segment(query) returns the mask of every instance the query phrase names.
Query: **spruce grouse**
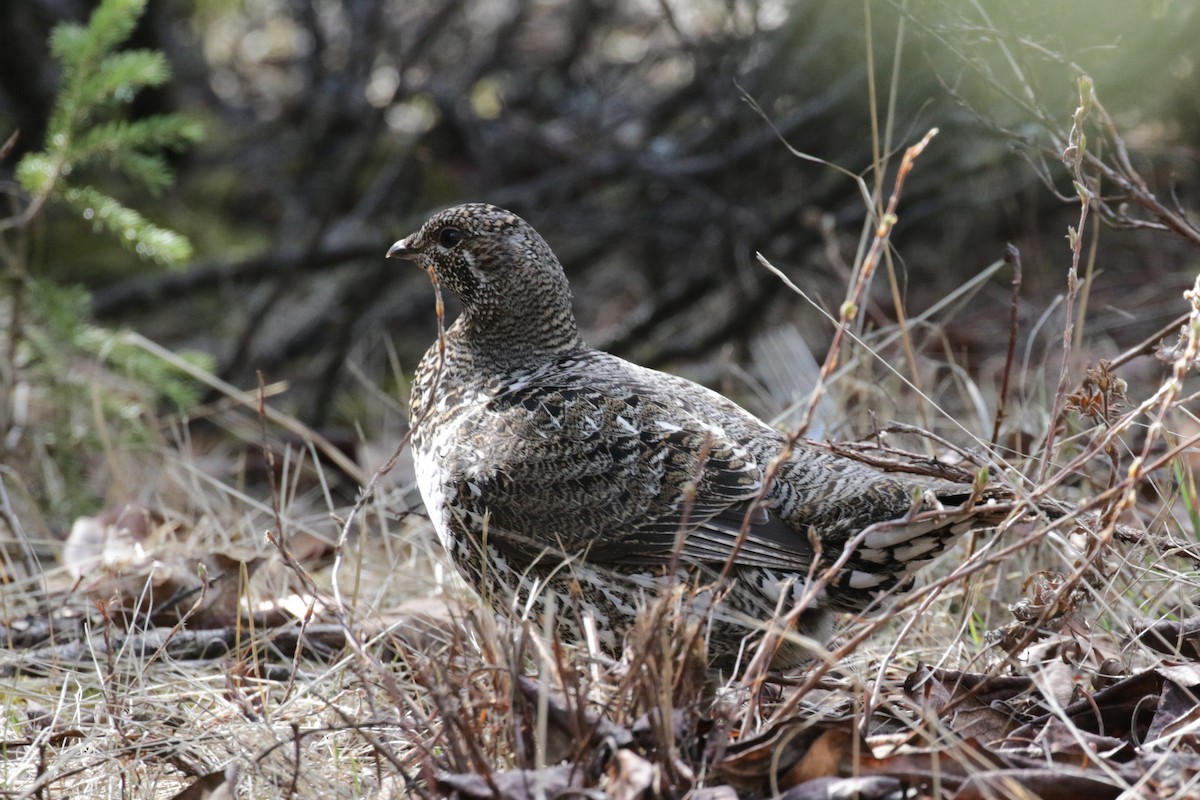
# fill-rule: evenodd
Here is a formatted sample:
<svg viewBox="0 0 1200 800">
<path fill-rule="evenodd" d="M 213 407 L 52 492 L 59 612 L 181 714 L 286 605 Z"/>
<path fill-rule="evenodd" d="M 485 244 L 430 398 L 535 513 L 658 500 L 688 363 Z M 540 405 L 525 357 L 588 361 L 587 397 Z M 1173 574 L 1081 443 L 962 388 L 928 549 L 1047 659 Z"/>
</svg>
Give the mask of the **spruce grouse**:
<svg viewBox="0 0 1200 800">
<path fill-rule="evenodd" d="M 780 617 L 802 599 L 809 578 L 836 561 L 857 537 L 845 564 L 796 619 L 796 631 L 822 641 L 836 612 L 862 611 L 880 594 L 901 587 L 916 569 L 949 547 L 960 532 L 997 520 L 972 499 L 972 486 L 886 473 L 801 441 L 784 456 L 786 436 L 725 397 L 684 378 L 645 368 L 587 346 L 579 334 L 565 272 L 543 237 L 514 213 L 486 204 L 467 204 L 443 211 L 389 249 L 388 257 L 414 261 L 461 300 L 462 314 L 419 363 L 412 391 L 412 440 L 419 488 L 439 538 L 467 581 L 503 611 L 539 615 L 553 593 L 561 635 L 579 640 L 587 634 L 573 609 L 581 609 L 594 638 L 609 653 L 619 653 L 624 635 L 650 595 L 671 581 L 697 586 L 698 612 L 708 616 L 710 657 L 731 659 L 765 620 Z M 773 664 L 784 669 L 810 657 L 800 642 L 784 643 Z M 950 508 L 914 521 L 914 508 Z M 764 492 L 771 463 L 783 457 Z M 720 600 L 704 609 L 704 598 Z"/>
</svg>

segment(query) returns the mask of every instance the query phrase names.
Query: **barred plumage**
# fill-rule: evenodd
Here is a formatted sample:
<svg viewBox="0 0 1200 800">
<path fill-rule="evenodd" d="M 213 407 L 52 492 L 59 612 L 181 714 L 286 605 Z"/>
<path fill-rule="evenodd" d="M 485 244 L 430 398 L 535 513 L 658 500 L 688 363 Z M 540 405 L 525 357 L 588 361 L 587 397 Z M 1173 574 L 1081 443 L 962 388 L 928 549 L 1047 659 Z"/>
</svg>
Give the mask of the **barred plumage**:
<svg viewBox="0 0 1200 800">
<path fill-rule="evenodd" d="M 387 256 L 414 260 L 461 299 L 464 310 L 447 333 L 444 351 L 433 345 L 417 369 L 412 395 L 413 444 L 419 487 L 439 538 L 466 579 L 500 608 L 537 611 L 544 592 L 556 593 L 559 608 L 579 603 L 594 617 L 600 644 L 615 653 L 645 596 L 670 578 L 709 586 L 732 559 L 723 599 L 713 611 L 710 645 L 713 658 L 728 659 L 754 630 L 753 622 L 787 610 L 800 598 L 819 543 L 822 566 L 835 562 L 848 542 L 873 523 L 899 521 L 869 532 L 849 556 L 844 567 L 798 620 L 799 632 L 826 637 L 832 612 L 862 610 L 879 594 L 902 584 L 915 568 L 943 552 L 963 530 L 989 520 L 977 509 L 967 507 L 931 522 L 911 520 L 915 498 L 956 507 L 971 498 L 971 486 L 890 475 L 802 442 L 792 449 L 763 493 L 769 466 L 783 451 L 786 437 L 728 399 L 691 381 L 645 368 L 588 347 L 578 334 L 567 280 L 553 252 L 531 226 L 507 210 L 474 203 L 438 213 L 416 233 L 394 244 Z M 784 668 L 805 657 L 801 646 L 783 646 L 775 664 Z M 564 635 L 582 637 L 570 614 L 561 615 Z M 739 530 L 750 513 L 749 532 L 739 544 Z"/>
</svg>

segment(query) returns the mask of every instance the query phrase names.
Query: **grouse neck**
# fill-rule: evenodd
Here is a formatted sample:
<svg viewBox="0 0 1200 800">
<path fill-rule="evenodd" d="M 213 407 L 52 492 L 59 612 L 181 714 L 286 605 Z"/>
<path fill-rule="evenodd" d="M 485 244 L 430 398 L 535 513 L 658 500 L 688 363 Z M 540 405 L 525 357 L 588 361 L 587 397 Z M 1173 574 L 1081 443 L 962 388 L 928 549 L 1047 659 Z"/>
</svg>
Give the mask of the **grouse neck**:
<svg viewBox="0 0 1200 800">
<path fill-rule="evenodd" d="M 545 361 L 562 354 L 586 347 L 572 313 L 535 316 L 516 314 L 503 315 L 498 319 L 480 319 L 480 315 L 465 309 L 448 333 L 451 345 L 460 349 L 478 364 L 487 364 L 499 367 L 512 367 Z"/>
<path fill-rule="evenodd" d="M 462 303 L 462 312 L 455 324 L 461 344 L 478 361 L 500 367 L 542 361 L 584 346 L 573 311 L 571 290 L 561 266 L 549 248 L 538 238 L 533 252 L 504 250 L 487 258 L 478 256 L 468 277 L 462 273 L 452 275 L 459 285 L 450 287 Z"/>
</svg>

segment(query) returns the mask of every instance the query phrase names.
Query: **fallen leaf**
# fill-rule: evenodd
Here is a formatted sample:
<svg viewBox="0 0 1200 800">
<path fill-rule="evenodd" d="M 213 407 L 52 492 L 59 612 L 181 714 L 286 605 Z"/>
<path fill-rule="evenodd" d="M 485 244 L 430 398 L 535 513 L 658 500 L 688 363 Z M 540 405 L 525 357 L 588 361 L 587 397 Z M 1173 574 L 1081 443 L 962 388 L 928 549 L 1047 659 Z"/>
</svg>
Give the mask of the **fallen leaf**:
<svg viewBox="0 0 1200 800">
<path fill-rule="evenodd" d="M 607 778 L 603 787 L 611 800 L 640 800 L 641 798 L 658 796 L 659 771 L 657 767 L 645 759 L 629 750 L 619 750 L 610 761 L 606 770 Z"/>
<path fill-rule="evenodd" d="M 446 794 L 453 792 L 466 800 L 540 800 L 557 796 L 571 789 L 584 789 L 582 770 L 572 765 L 560 765 L 537 770 L 515 770 L 492 773 L 488 776 L 471 773 L 441 774 L 436 777 L 437 789 Z"/>
</svg>

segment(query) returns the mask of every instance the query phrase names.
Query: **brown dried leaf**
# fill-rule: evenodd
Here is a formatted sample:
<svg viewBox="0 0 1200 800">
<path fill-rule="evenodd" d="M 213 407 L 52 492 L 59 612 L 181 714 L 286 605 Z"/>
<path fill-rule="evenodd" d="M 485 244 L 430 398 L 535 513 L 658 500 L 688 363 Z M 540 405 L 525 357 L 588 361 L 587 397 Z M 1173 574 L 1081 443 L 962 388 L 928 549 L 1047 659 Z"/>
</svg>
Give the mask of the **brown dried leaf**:
<svg viewBox="0 0 1200 800">
<path fill-rule="evenodd" d="M 1200 683 L 1200 668 L 1194 665 L 1162 665 L 1155 671 L 1165 678 L 1153 719 L 1146 734 L 1145 744 L 1151 744 L 1157 740 L 1177 737 L 1181 733 L 1194 728 L 1200 719 L 1200 704 L 1197 700 L 1196 688 Z"/>
<path fill-rule="evenodd" d="M 906 691 L 910 684 L 928 677 L 950 687 L 952 696 L 957 697 L 968 695 L 985 704 L 996 702 L 1006 702 L 1030 691 L 1034 686 L 1033 681 L 1027 676 L 1007 676 L 965 672 L 955 670 L 931 669 L 921 663 L 905 683 Z"/>
<path fill-rule="evenodd" d="M 1057 718 L 1070 722 L 1076 729 L 1110 737 L 1129 737 L 1134 745 L 1144 741 L 1146 732 L 1152 721 L 1152 713 L 1162 689 L 1164 677 L 1153 670 L 1147 670 L 1121 680 L 1070 704 L 1060 712 L 1043 714 L 1019 728 L 1010 735 L 1010 740 L 1036 740 L 1050 720 Z"/>
<path fill-rule="evenodd" d="M 954 700 L 954 695 L 941 680 L 936 670 L 931 669 L 923 660 L 904 681 L 903 688 L 905 694 L 928 714 L 939 716 Z"/>
<path fill-rule="evenodd" d="M 985 764 L 1005 767 L 1010 765 L 1003 755 L 986 747 L 976 740 L 968 739 L 950 747 L 930 749 L 906 749 L 878 758 L 871 756 L 861 757 L 855 765 L 856 775 L 889 776 L 902 778 L 909 786 L 930 787 L 938 784 L 944 789 L 952 789 L 957 786 L 969 775 Z"/>
<path fill-rule="evenodd" d="M 689 796 L 691 800 L 739 800 L 739 795 L 731 786 L 725 785 L 704 787 L 694 790 Z"/>
<path fill-rule="evenodd" d="M 251 575 L 261 559 L 243 560 L 219 552 L 194 556 L 166 553 L 180 526 L 149 509 L 132 505 L 108 510 L 95 517 L 78 517 L 63 548 L 62 562 L 78 581 L 78 591 L 87 595 L 109 620 L 125 627 L 148 627 L 176 624 L 186 616 L 192 627 L 206 628 L 223 627 L 237 621 L 240 611 L 242 569 Z"/>
<path fill-rule="evenodd" d="M 988 633 L 985 639 L 992 645 L 1000 648 L 1015 657 L 1032 644 L 1055 632 L 1063 632 L 1067 636 L 1089 639 L 1090 630 L 1081 610 L 1089 599 L 1089 593 L 1077 586 L 1064 592 L 1066 581 L 1061 573 L 1042 571 L 1032 575 L 1023 583 L 1023 590 L 1029 595 L 1008 607 L 1017 621 Z"/>
<path fill-rule="evenodd" d="M 780 800 L 828 800 L 832 798 L 854 798 L 858 800 L 884 800 L 888 798 L 907 796 L 901 794 L 905 784 L 899 779 L 893 777 L 876 776 L 872 777 L 840 778 L 827 777 L 815 779 L 793 787 L 780 796 Z"/>
<path fill-rule="evenodd" d="M 815 739 L 803 755 L 780 779 L 779 784 L 780 788 L 789 788 L 821 777 L 836 777 L 850 773 L 855 766 L 855 754 L 863 752 L 862 744 L 856 749 L 853 736 L 849 729 L 840 727 L 825 730 Z"/>
<path fill-rule="evenodd" d="M 1076 411 L 1097 421 L 1111 422 L 1118 409 L 1127 405 L 1126 382 L 1113 373 L 1111 362 L 1102 359 L 1093 367 L 1089 367 L 1077 391 L 1067 396 L 1066 410 Z"/>
<path fill-rule="evenodd" d="M 1161 620 L 1146 627 L 1137 634 L 1137 641 L 1158 652 L 1195 661 L 1200 661 L 1200 617 L 1192 617 L 1181 620 Z"/>
<path fill-rule="evenodd" d="M 237 763 L 233 762 L 223 770 L 211 772 L 198 778 L 191 784 L 172 797 L 171 800 L 232 800 L 236 795 L 239 769 Z"/>
<path fill-rule="evenodd" d="M 1008 701 L 1028 692 L 1033 684 L 1027 677 L 996 676 L 932 669 L 923 662 L 906 679 L 903 687 L 907 696 L 923 705 L 927 712 L 946 721 L 947 725 L 962 737 L 990 741 L 1002 738 L 1018 725 L 1015 711 L 1008 706 Z"/>
<path fill-rule="evenodd" d="M 119 508 L 111 507 L 95 517 L 83 516 L 76 519 L 63 547 L 61 562 L 75 579 L 87 578 L 99 570 L 114 571 L 141 567 L 148 559 L 146 545 L 153 540 L 161 540 L 178 528 L 175 523 L 166 524 L 160 513 L 140 506 L 127 505 Z"/>
<path fill-rule="evenodd" d="M 538 800 L 563 794 L 568 790 L 584 788 L 583 771 L 569 764 L 535 770 L 515 770 L 492 773 L 488 776 L 473 773 L 441 774 L 436 777 L 436 788 L 444 794 L 454 793 L 459 797 L 469 800 Z"/>
<path fill-rule="evenodd" d="M 611 800 L 639 800 L 645 797 L 655 797 L 660 795 L 659 784 L 659 770 L 655 765 L 630 750 L 619 750 L 610 761 L 606 770 L 607 776 L 603 787 Z"/>
<path fill-rule="evenodd" d="M 1133 745 L 1128 741 L 1110 736 L 1106 736 L 1079 729 L 1052 716 L 1046 723 L 1035 739 L 1035 744 L 1057 763 L 1067 763 L 1083 768 L 1100 761 L 1121 763 L 1129 761 L 1135 754 Z"/>
<path fill-rule="evenodd" d="M 1083 797 L 1089 800 L 1107 800 L 1121 796 L 1123 791 L 1122 787 L 1103 778 L 1100 772 L 1094 776 L 1067 772 L 1061 769 L 1048 768 L 995 769 L 976 773 L 966 779 L 959 790 L 953 796 L 954 800 L 994 800 L 999 797 L 1034 798 L 1041 800 L 1078 800 Z"/>
<path fill-rule="evenodd" d="M 825 734 L 834 731 L 850 740 L 849 723 L 814 722 L 798 719 L 788 719 L 773 724 L 759 734 L 740 741 L 728 748 L 725 758 L 717 766 L 720 775 L 734 786 L 753 791 L 760 791 L 771 788 L 773 776 L 788 776 L 786 780 L 780 777 L 778 783 L 779 788 L 787 788 L 798 783 L 827 775 L 839 775 L 836 764 L 829 763 L 837 760 L 842 740 L 836 735 L 824 742 L 821 749 L 812 760 L 804 763 L 808 753 Z"/>
</svg>

